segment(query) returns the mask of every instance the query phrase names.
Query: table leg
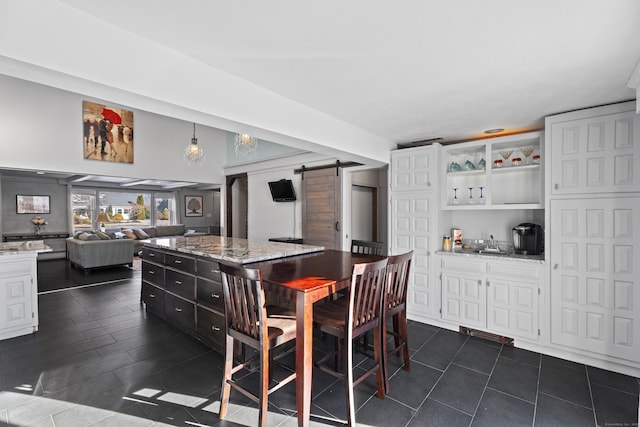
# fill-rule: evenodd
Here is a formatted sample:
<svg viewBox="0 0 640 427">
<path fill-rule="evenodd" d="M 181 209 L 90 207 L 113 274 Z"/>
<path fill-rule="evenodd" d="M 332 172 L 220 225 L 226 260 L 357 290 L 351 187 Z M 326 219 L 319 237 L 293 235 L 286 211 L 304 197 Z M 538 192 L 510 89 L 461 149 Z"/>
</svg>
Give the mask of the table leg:
<svg viewBox="0 0 640 427">
<path fill-rule="evenodd" d="M 296 298 L 296 316 L 297 320 L 296 343 L 296 370 L 297 374 L 296 387 L 298 422 L 298 426 L 308 426 L 310 421 L 313 357 L 312 359 L 313 345 L 313 302 L 306 302 L 305 293 L 299 292 Z"/>
</svg>

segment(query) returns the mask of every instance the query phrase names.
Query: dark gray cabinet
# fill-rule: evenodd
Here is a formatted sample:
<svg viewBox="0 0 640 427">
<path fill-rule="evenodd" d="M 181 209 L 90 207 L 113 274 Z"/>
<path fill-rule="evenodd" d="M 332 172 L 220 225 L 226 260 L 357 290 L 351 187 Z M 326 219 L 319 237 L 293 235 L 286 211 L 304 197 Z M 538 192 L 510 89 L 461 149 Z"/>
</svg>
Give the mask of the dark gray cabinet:
<svg viewBox="0 0 640 427">
<path fill-rule="evenodd" d="M 219 352 L 223 352 L 225 344 L 225 330 L 224 303 L 221 280 L 217 262 L 203 257 L 192 256 L 167 250 L 161 250 L 145 245 L 141 251 L 142 265 L 142 282 L 141 299 L 147 310 L 201 340 Z"/>
</svg>

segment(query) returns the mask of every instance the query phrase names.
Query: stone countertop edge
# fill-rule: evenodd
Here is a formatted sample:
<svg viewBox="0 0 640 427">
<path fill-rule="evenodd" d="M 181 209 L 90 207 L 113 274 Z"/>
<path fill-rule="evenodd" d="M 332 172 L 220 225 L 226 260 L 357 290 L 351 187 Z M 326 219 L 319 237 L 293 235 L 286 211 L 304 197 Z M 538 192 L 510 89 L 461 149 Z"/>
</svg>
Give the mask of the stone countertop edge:
<svg viewBox="0 0 640 427">
<path fill-rule="evenodd" d="M 245 264 L 323 251 L 326 247 L 320 246 L 263 241 L 250 241 L 245 239 L 214 236 L 193 236 L 191 237 L 173 237 L 165 238 L 161 237 L 142 240 L 143 244 L 160 249 L 165 249 L 191 255 L 195 255 L 238 264 Z"/>
<path fill-rule="evenodd" d="M 0 256 L 20 255 L 22 254 L 31 253 L 52 252 L 52 249 L 41 240 L 34 240 L 36 241 L 12 242 L 4 242 L 0 243 Z"/>
<path fill-rule="evenodd" d="M 513 253 L 506 255 L 496 255 L 488 253 L 480 253 L 460 251 L 445 251 L 439 250 L 435 253 L 440 255 L 457 256 L 462 256 L 474 258 L 489 258 L 493 260 L 503 260 L 523 262 L 529 262 L 545 264 L 544 255 L 521 255 Z"/>
</svg>

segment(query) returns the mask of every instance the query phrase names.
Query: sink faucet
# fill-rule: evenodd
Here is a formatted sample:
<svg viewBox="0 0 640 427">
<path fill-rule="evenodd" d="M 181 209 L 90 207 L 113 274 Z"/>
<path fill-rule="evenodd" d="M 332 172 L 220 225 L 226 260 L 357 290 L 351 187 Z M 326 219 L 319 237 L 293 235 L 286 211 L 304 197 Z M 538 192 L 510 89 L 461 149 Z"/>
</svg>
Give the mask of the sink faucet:
<svg viewBox="0 0 640 427">
<path fill-rule="evenodd" d="M 499 251 L 499 249 L 498 245 L 495 244 L 494 237 L 493 235 L 490 235 L 490 240 L 488 246 L 487 244 L 487 249 L 490 250 Z"/>
</svg>

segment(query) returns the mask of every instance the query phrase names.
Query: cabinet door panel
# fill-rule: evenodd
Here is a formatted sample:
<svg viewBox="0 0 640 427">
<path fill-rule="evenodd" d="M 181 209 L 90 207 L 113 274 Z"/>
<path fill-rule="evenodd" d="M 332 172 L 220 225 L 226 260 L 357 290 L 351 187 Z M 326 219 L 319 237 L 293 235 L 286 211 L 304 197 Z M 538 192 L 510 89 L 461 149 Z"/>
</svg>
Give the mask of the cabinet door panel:
<svg viewBox="0 0 640 427">
<path fill-rule="evenodd" d="M 391 233 L 393 253 L 402 253 L 412 250 L 414 251 L 407 298 L 407 313 L 422 317 L 437 317 L 440 308 L 439 289 L 432 284 L 433 270 L 431 251 L 433 246 L 431 224 L 434 219 L 434 209 L 435 197 L 428 193 L 394 193 L 391 197 L 391 205 L 392 227 Z"/>
<path fill-rule="evenodd" d="M 457 274 L 449 271 L 442 271 L 442 319 L 455 322 L 463 326 L 482 328 L 486 328 L 486 290 L 482 280 L 478 279 L 478 276 L 461 274 Z"/>
<path fill-rule="evenodd" d="M 551 124 L 551 189 L 551 194 L 580 194 L 637 191 L 640 181 L 640 117 L 633 111 L 624 112 Z"/>
<path fill-rule="evenodd" d="M 504 277 L 499 279 L 495 278 L 488 280 L 487 287 L 488 294 L 487 301 L 487 325 L 490 331 L 505 335 L 533 339 L 538 339 L 538 284 L 510 280 Z"/>
<path fill-rule="evenodd" d="M 432 175 L 435 173 L 434 158 L 434 151 L 432 147 L 423 147 L 418 149 L 401 150 L 392 152 L 391 157 L 391 187 L 392 191 L 401 191 L 432 190 Z"/>
<path fill-rule="evenodd" d="M 0 277 L 0 331 L 18 328 L 22 326 L 28 326 L 32 324 L 32 283 L 30 275 L 20 275 L 11 277 Z"/>
<path fill-rule="evenodd" d="M 550 232 L 552 236 L 550 249 L 551 271 L 551 338 L 553 343 L 590 351 L 613 357 L 635 360 L 640 352 L 640 282 L 639 277 L 640 253 L 637 249 L 637 243 L 640 239 L 640 197 L 622 198 L 613 197 L 576 200 L 551 200 Z"/>
</svg>

